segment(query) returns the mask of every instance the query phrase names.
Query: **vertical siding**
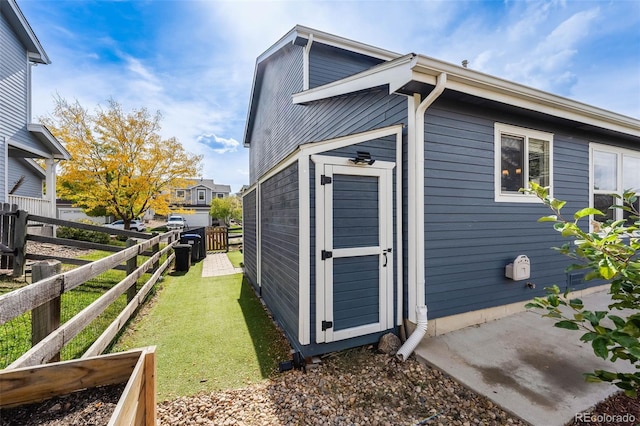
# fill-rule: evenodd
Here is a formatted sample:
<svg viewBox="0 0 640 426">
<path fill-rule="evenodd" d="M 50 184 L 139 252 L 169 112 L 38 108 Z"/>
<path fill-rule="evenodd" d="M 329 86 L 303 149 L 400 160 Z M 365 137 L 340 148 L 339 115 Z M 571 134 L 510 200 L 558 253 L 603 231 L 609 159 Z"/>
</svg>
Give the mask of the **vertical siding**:
<svg viewBox="0 0 640 426">
<path fill-rule="evenodd" d="M 309 54 L 309 88 L 313 88 L 348 77 L 368 69 L 384 61 L 382 60 L 359 54 L 335 47 L 318 43 L 314 43 Z"/>
<path fill-rule="evenodd" d="M 261 184 L 260 197 L 261 202 L 259 219 L 261 228 L 261 275 L 260 280 L 262 296 L 277 322 L 281 325 L 289 338 L 293 341 L 297 341 L 298 332 L 299 290 L 298 286 L 299 268 L 298 250 L 299 230 L 299 219 L 298 164 L 294 164 L 270 178 Z"/>
<path fill-rule="evenodd" d="M 548 224 L 538 223 L 537 218 L 550 213 L 539 203 L 494 203 L 494 122 L 500 122 L 554 133 L 554 195 L 568 202 L 566 209 L 568 213 L 588 205 L 588 140 L 570 133 L 569 129 L 507 113 L 440 101 L 427 111 L 425 123 L 425 254 L 426 298 L 431 318 L 439 317 L 526 300 L 544 293 L 544 287 L 554 284 L 565 286 L 567 260 L 550 248 L 563 244 L 562 238 Z M 504 277 L 504 266 L 520 254 L 526 254 L 531 260 L 531 282 L 536 284 L 536 290 L 530 290 L 521 282 L 515 282 Z"/>
<path fill-rule="evenodd" d="M 245 274 L 255 288 L 258 289 L 257 270 L 257 210 L 256 201 L 257 191 L 255 189 L 243 196 L 243 259 Z"/>
</svg>

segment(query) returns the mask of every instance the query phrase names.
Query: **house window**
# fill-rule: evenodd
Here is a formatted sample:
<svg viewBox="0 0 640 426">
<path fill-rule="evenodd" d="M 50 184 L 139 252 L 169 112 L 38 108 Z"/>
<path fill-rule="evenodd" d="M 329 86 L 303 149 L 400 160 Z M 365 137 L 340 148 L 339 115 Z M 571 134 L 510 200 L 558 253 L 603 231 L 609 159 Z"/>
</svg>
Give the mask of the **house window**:
<svg viewBox="0 0 640 426">
<path fill-rule="evenodd" d="M 640 152 L 633 151 L 601 145 L 591 144 L 591 206 L 603 212 L 605 216 L 593 215 L 592 220 L 599 222 L 605 222 L 611 220 L 629 219 L 630 213 L 619 209 L 610 209 L 614 205 L 620 203 L 620 199 L 615 196 L 620 196 L 627 190 L 633 190 L 640 196 Z M 636 209 L 640 206 L 636 200 Z"/>
<path fill-rule="evenodd" d="M 184 190 L 176 190 L 176 197 L 179 198 L 183 198 L 185 197 L 185 193 Z"/>
<path fill-rule="evenodd" d="M 203 203 L 206 202 L 206 194 L 205 190 L 198 190 L 197 194 L 198 200 L 199 203 Z"/>
<path fill-rule="evenodd" d="M 220 193 L 218 193 L 217 196 L 217 198 L 224 198 L 224 194 Z"/>
<path fill-rule="evenodd" d="M 552 187 L 553 178 L 552 156 L 553 148 L 553 134 L 538 131 L 504 124 L 496 123 L 494 128 L 495 134 L 494 146 L 495 158 L 495 202 L 539 202 L 535 196 L 521 193 L 519 189 L 528 187 L 528 182 L 532 181 L 544 187 Z"/>
</svg>

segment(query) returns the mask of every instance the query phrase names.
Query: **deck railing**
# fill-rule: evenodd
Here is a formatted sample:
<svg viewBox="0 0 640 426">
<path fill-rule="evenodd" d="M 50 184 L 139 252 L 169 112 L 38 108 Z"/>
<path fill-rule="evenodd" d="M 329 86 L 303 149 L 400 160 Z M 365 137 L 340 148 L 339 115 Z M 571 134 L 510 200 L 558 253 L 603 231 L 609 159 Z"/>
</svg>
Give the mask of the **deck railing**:
<svg viewBox="0 0 640 426">
<path fill-rule="evenodd" d="M 8 195 L 8 203 L 17 205 L 19 210 L 25 211 L 32 215 L 42 216 L 56 218 L 56 213 L 54 210 L 55 206 L 50 201 L 45 199 L 14 195 Z"/>
</svg>

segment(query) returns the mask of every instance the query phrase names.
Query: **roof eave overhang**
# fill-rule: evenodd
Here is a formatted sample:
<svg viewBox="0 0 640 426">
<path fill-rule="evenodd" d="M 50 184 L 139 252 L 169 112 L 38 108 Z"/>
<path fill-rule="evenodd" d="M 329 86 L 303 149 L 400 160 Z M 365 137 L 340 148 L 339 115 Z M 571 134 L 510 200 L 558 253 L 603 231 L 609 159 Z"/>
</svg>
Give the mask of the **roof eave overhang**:
<svg viewBox="0 0 640 426">
<path fill-rule="evenodd" d="M 633 136 L 640 137 L 640 120 L 549 93 L 496 77 L 421 55 L 410 54 L 372 68 L 360 73 L 326 85 L 292 95 L 293 104 L 305 104 L 319 100 L 387 85 L 390 93 L 408 94 L 404 88 L 413 82 L 435 86 L 438 74 L 447 73 L 447 89 L 573 121 Z"/>
<path fill-rule="evenodd" d="M 28 57 L 31 62 L 43 64 L 50 64 L 51 62 L 31 27 L 15 1 L 16 0 L 8 0 L 0 2 L 2 12 L 7 18 L 11 26 L 14 30 L 20 40 L 26 48 L 28 52 Z"/>
<path fill-rule="evenodd" d="M 389 85 L 389 93 L 394 93 L 400 89 L 413 78 L 413 73 L 412 69 L 415 65 L 416 58 L 416 54 L 409 54 L 391 61 L 383 63 L 363 72 L 354 75 L 325 85 L 302 92 L 294 94 L 292 97 L 294 104 L 306 104 L 318 100 L 342 95 L 385 85 Z"/>
<path fill-rule="evenodd" d="M 27 126 L 27 130 L 34 135 L 37 140 L 45 146 L 50 153 L 47 157 L 62 160 L 68 160 L 72 157 L 70 154 L 51 132 L 43 124 L 28 123 Z"/>
<path fill-rule="evenodd" d="M 419 56 L 413 71 L 418 74 L 435 77 L 442 72 L 447 73 L 447 89 L 456 91 L 518 107 L 590 125 L 601 128 L 634 136 L 640 138 L 640 120 L 536 89 L 517 83 L 424 56 Z"/>
<path fill-rule="evenodd" d="M 312 35 L 314 43 L 319 43 L 329 45 L 383 60 L 388 62 L 402 56 L 398 53 L 376 47 L 348 39 L 300 25 L 297 25 L 257 58 L 253 77 L 248 110 L 245 125 L 243 147 L 250 147 L 250 133 L 252 129 L 252 115 L 256 92 L 256 82 L 258 77 L 261 64 L 270 57 L 287 45 L 292 44 L 301 44 L 303 40 L 308 40 Z"/>
</svg>

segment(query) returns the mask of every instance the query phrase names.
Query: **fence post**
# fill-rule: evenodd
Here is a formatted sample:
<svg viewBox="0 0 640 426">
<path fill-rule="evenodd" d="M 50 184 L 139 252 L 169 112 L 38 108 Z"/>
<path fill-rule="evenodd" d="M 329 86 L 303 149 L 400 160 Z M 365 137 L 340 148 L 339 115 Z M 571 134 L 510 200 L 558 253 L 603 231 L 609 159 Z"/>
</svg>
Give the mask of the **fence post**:
<svg viewBox="0 0 640 426">
<path fill-rule="evenodd" d="M 152 256 L 156 255 L 160 250 L 160 243 L 158 242 L 152 246 Z M 151 272 L 156 272 L 159 267 L 160 263 L 160 259 L 158 259 L 155 263 L 154 261 L 153 267 Z M 157 237 L 158 233 L 151 234 L 155 237 Z"/>
<path fill-rule="evenodd" d="M 137 255 L 136 255 L 126 261 L 126 272 L 127 276 L 133 273 L 137 268 Z M 137 280 L 127 290 L 127 304 L 134 299 L 137 292 Z M 131 239 L 127 239 L 126 244 L 127 248 L 135 246 L 137 244 L 135 240 Z"/>
<path fill-rule="evenodd" d="M 15 251 L 13 269 L 13 277 L 19 277 L 23 275 L 25 270 L 25 257 L 26 247 L 27 225 L 28 212 L 18 209 L 15 220 L 15 228 L 13 246 Z"/>
<path fill-rule="evenodd" d="M 225 227 L 225 252 L 229 253 L 229 228 L 227 227 Z"/>
<path fill-rule="evenodd" d="M 31 334 L 32 346 L 34 346 L 46 337 L 60 326 L 61 310 L 61 297 L 59 296 L 39 306 L 32 310 L 32 332 Z M 32 264 L 32 283 L 36 282 L 60 273 L 62 265 L 60 261 L 43 261 Z M 50 362 L 56 362 L 60 360 L 60 354 L 59 352 L 50 359 Z"/>
</svg>

